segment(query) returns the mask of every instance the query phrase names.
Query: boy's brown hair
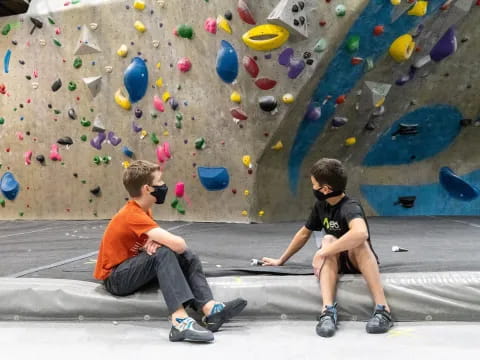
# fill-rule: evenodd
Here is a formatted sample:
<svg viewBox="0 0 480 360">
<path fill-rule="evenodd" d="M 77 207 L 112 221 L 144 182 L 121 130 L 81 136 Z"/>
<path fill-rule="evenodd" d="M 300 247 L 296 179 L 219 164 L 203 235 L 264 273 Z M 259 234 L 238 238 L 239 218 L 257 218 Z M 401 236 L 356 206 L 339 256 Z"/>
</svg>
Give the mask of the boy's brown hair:
<svg viewBox="0 0 480 360">
<path fill-rule="evenodd" d="M 333 191 L 345 191 L 347 182 L 347 175 L 342 163 L 338 159 L 322 158 L 315 163 L 311 168 L 310 173 L 320 185 L 329 185 Z"/>
<path fill-rule="evenodd" d="M 148 161 L 142 160 L 137 160 L 132 162 L 128 168 L 124 171 L 123 176 L 123 183 L 127 191 L 131 197 L 137 197 L 141 196 L 141 187 L 144 185 L 151 185 L 154 179 L 154 172 L 161 170 L 159 165 Z"/>
</svg>

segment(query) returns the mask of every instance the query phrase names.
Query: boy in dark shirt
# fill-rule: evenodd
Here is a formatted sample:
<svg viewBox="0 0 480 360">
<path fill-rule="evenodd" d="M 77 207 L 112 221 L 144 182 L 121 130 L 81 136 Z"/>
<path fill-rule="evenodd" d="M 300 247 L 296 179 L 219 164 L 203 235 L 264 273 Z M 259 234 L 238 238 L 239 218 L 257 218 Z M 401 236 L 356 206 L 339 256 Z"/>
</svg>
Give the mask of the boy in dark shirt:
<svg viewBox="0 0 480 360">
<path fill-rule="evenodd" d="M 309 218 L 304 226 L 298 231 L 287 248 L 279 259 L 263 258 L 264 266 L 281 266 L 292 256 L 304 246 L 313 232 L 323 231 L 324 235 L 318 250 L 313 259 L 314 272 L 320 281 L 323 303 L 323 310 L 316 328 L 317 335 L 324 337 L 330 337 L 335 334 L 337 322 L 337 312 L 334 300 L 338 274 L 362 274 L 366 281 L 376 305 L 371 319 L 367 322 L 366 329 L 367 333 L 386 333 L 393 325 L 389 307 L 386 301 L 380 277 L 377 257 L 371 245 L 368 224 L 361 205 L 355 200 L 348 197 L 345 193 L 347 178 L 345 170 L 341 162 L 335 159 L 323 158 L 315 163 L 311 170 L 311 179 L 313 187 L 313 192 L 317 200 Z"/>
</svg>

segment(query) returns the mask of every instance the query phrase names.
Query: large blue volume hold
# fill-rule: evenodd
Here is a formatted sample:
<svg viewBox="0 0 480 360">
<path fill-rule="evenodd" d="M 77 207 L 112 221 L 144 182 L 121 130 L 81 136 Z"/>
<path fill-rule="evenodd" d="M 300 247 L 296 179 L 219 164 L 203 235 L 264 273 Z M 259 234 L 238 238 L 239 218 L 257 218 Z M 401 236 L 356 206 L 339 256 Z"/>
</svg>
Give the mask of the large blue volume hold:
<svg viewBox="0 0 480 360">
<path fill-rule="evenodd" d="M 11 172 L 7 172 L 1 177 L 0 182 L 0 188 L 3 194 L 6 198 L 10 200 L 14 200 L 16 197 L 18 193 L 19 189 L 19 184 L 12 173 Z"/>
<path fill-rule="evenodd" d="M 144 60 L 138 57 L 135 57 L 125 71 L 124 76 L 124 84 L 127 90 L 129 95 L 129 99 L 131 103 L 135 103 L 142 99 L 147 91 L 148 85 L 148 70 Z"/>
<path fill-rule="evenodd" d="M 239 64 L 237 54 L 234 48 L 228 41 L 222 40 L 221 47 L 218 52 L 217 56 L 216 65 L 216 69 L 217 73 L 222 80 L 227 83 L 232 83 L 237 78 L 239 69 Z"/>
<path fill-rule="evenodd" d="M 217 191 L 225 189 L 229 184 L 229 175 L 227 169 L 223 167 L 198 167 L 198 175 L 201 183 L 207 190 L 212 191 Z"/>
<path fill-rule="evenodd" d="M 450 168 L 446 167 L 441 167 L 439 174 L 439 181 L 443 188 L 453 197 L 460 200 L 469 201 L 476 199 L 480 194 L 480 190 L 475 186 L 470 184 L 455 174 Z"/>
</svg>

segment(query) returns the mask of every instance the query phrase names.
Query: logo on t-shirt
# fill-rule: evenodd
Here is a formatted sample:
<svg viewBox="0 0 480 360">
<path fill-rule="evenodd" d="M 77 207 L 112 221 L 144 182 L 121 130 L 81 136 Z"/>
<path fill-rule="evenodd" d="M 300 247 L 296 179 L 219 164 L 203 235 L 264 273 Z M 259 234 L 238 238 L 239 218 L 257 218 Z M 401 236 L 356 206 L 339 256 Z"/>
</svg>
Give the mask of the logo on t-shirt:
<svg viewBox="0 0 480 360">
<path fill-rule="evenodd" d="M 337 231 L 340 230 L 340 227 L 337 221 L 331 220 L 329 220 L 326 216 L 323 221 L 323 225 L 325 229 L 333 231 Z"/>
</svg>

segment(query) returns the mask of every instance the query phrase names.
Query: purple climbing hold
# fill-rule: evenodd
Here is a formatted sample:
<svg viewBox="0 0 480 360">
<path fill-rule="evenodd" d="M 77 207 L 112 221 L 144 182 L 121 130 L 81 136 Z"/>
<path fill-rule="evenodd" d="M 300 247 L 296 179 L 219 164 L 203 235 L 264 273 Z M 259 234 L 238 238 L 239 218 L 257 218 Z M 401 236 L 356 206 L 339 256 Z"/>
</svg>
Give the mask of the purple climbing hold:
<svg viewBox="0 0 480 360">
<path fill-rule="evenodd" d="M 101 150 L 102 146 L 102 144 L 105 140 L 107 136 L 106 135 L 104 132 L 99 132 L 96 137 L 91 140 L 90 143 L 92 146 L 98 150 Z"/>
<path fill-rule="evenodd" d="M 322 113 L 320 104 L 316 102 L 311 102 L 313 103 L 310 103 L 307 109 L 306 116 L 306 120 L 308 120 L 310 122 L 314 122 L 318 121 L 321 117 Z"/>
<path fill-rule="evenodd" d="M 444 35 L 440 39 L 432 49 L 430 53 L 430 56 L 433 61 L 438 62 L 453 54 L 457 49 L 457 41 L 453 27 L 448 29 Z"/>
<path fill-rule="evenodd" d="M 281 52 L 278 59 L 279 64 L 285 66 L 289 66 L 290 64 L 291 58 L 293 57 L 294 53 L 294 52 L 293 48 L 287 48 Z"/>
<path fill-rule="evenodd" d="M 178 109 L 179 105 L 178 101 L 176 100 L 172 97 L 168 100 L 170 107 L 171 105 L 172 110 L 175 111 Z"/>
<path fill-rule="evenodd" d="M 417 69 L 414 65 L 410 66 L 409 73 L 405 75 L 403 75 L 398 79 L 396 81 L 396 85 L 401 86 L 402 86 L 408 82 L 409 81 L 413 79 L 417 70 Z"/>
<path fill-rule="evenodd" d="M 301 74 L 305 67 L 305 61 L 302 59 L 295 59 L 290 62 L 290 66 L 289 68 L 288 77 L 291 79 L 295 79 Z"/>
<path fill-rule="evenodd" d="M 108 134 L 108 141 L 114 146 L 116 146 L 120 144 L 122 140 L 122 139 L 114 134 L 114 132 L 110 131 Z"/>
<path fill-rule="evenodd" d="M 132 123 L 132 130 L 136 133 L 140 132 L 142 129 L 142 127 L 138 126 L 135 122 L 134 120 Z"/>
</svg>

